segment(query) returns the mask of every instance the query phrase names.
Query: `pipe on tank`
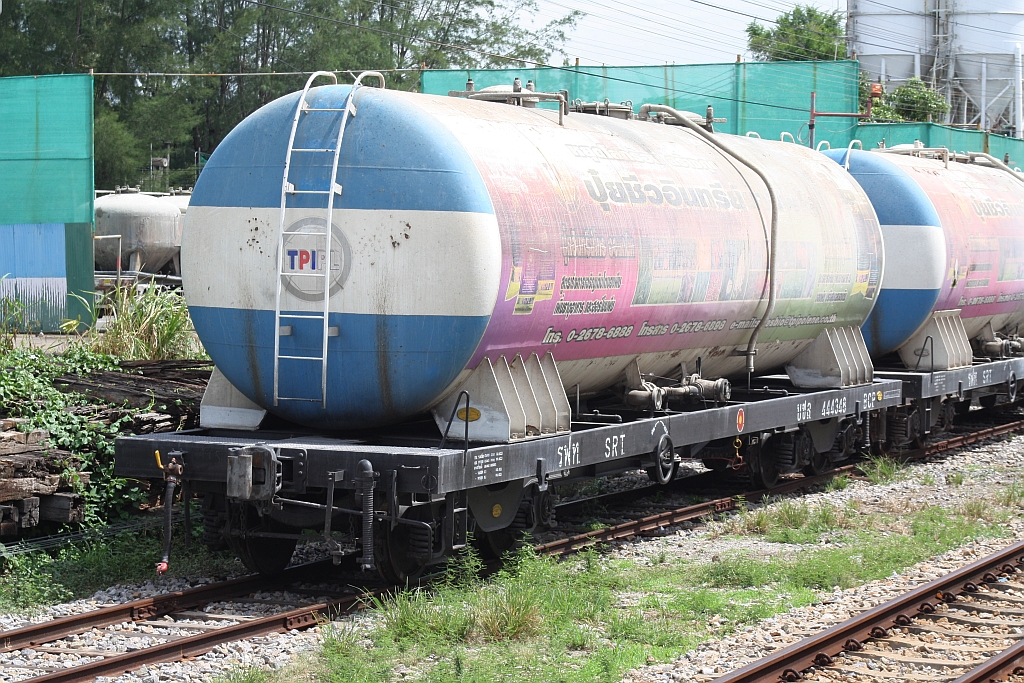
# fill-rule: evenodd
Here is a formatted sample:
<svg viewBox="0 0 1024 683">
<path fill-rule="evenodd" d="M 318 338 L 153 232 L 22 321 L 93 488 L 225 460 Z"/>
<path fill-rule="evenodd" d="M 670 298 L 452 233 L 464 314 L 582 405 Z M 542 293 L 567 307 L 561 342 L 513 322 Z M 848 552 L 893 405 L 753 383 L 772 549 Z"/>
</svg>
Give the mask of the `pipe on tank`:
<svg viewBox="0 0 1024 683">
<path fill-rule="evenodd" d="M 710 133 L 677 110 L 666 105 L 654 104 L 643 104 L 640 110 L 640 116 L 645 117 L 652 112 L 667 113 L 684 126 L 695 132 L 710 143 L 738 161 L 752 171 L 764 182 L 769 195 L 771 207 L 771 218 L 769 244 L 768 296 L 766 309 L 758 323 L 751 333 L 745 353 L 748 378 L 754 371 L 754 358 L 757 340 L 773 311 L 776 303 L 776 263 L 778 224 L 778 202 L 774 189 L 767 176 L 758 166 L 722 142 L 721 138 Z"/>
</svg>

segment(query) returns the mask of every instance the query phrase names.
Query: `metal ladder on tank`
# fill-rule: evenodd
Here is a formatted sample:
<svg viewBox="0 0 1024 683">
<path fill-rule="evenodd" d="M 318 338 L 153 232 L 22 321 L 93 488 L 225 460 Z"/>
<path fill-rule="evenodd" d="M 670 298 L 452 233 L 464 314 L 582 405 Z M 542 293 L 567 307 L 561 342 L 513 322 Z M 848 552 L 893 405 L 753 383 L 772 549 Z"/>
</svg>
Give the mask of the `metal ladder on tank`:
<svg viewBox="0 0 1024 683">
<path fill-rule="evenodd" d="M 313 82 L 320 77 L 328 77 L 336 86 L 337 78 L 333 72 L 317 71 L 309 77 L 301 93 L 293 119 L 286 152 L 281 195 L 277 253 L 278 257 L 275 302 L 273 392 L 273 405 L 277 406 L 280 401 L 298 401 L 319 402 L 325 408 L 327 399 L 329 320 L 332 237 L 331 233 L 335 196 L 342 194 L 342 188 L 337 182 L 337 173 L 344 134 L 349 118 L 356 115 L 354 96 L 365 76 L 373 76 L 379 79 L 381 89 L 385 87 L 384 75 L 371 71 L 360 73 L 348 93 L 343 108 L 319 108 L 310 106 L 307 96 Z M 342 118 L 334 148 L 298 148 L 293 145 L 302 115 L 342 112 Z M 282 313 L 282 290 L 285 277 L 323 278 L 323 303 L 320 311 L 305 313 Z M 281 355 L 282 320 L 320 320 L 322 330 L 320 355 Z M 282 396 L 280 390 L 280 364 L 282 360 L 316 363 L 320 366 L 320 397 Z M 312 238 L 323 238 L 325 244 L 322 272 L 297 273 L 285 271 L 285 244 L 287 235 L 299 235 Z M 286 213 L 289 198 L 300 195 L 326 195 L 328 199 L 326 213 L 326 224 L 321 231 L 287 230 Z M 313 155 L 332 154 L 333 160 L 327 188 L 299 189 L 289 179 L 293 153 Z"/>
</svg>

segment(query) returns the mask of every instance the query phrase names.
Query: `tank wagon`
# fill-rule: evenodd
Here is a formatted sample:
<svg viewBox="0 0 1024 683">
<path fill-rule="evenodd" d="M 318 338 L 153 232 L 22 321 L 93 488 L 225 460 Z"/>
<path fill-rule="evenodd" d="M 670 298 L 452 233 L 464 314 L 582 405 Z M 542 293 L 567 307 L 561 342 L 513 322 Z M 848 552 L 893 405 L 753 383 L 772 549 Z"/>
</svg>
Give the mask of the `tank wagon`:
<svg viewBox="0 0 1024 683">
<path fill-rule="evenodd" d="M 1017 334 L 1024 315 L 1024 177 L 987 154 L 954 154 L 945 148 L 927 149 L 919 145 L 867 151 L 850 149 L 824 152 L 848 170 L 869 196 L 881 225 L 885 246 L 884 274 L 877 302 L 862 330 L 875 364 L 877 376 L 903 380 L 903 406 L 889 413 L 887 440 L 898 444 L 921 439 L 926 434 L 949 425 L 957 412 L 965 413 L 975 399 L 987 407 L 1001 400 L 1015 401 L 1019 382 L 1024 376 L 1023 340 Z"/>
<path fill-rule="evenodd" d="M 214 152 L 193 190 L 182 248 L 183 287 L 200 337 L 218 367 L 203 402 L 201 430 L 118 439 L 117 475 L 178 483 L 203 494 L 207 540 L 228 542 L 251 569 L 272 573 L 284 567 L 302 530 L 317 529 L 335 553 L 401 582 L 474 538 L 488 552 L 501 552 L 520 534 L 550 522 L 552 486 L 642 466 L 661 484 L 672 479 L 681 458 L 744 471 L 758 484 L 772 484 L 782 472 L 821 471 L 861 449 L 892 443 L 885 427 L 901 409 L 906 378 L 877 376 L 861 331 L 884 287 L 883 233 L 869 192 L 840 164 L 801 146 L 714 133 L 714 118 L 646 104 L 635 121 L 628 107 L 567 102 L 567 93 L 540 93 L 516 83 L 512 89 L 456 92 L 445 98 L 357 85 L 310 87 L 269 104 L 238 125 Z"/>
</svg>

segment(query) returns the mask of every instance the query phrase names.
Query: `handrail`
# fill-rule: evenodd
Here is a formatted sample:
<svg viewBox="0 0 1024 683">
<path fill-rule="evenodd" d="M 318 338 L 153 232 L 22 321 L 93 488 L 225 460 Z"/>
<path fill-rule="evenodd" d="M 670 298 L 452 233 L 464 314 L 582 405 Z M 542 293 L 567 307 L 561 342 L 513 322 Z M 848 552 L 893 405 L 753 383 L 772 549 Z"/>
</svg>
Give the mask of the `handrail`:
<svg viewBox="0 0 1024 683">
<path fill-rule="evenodd" d="M 831 150 L 831 146 L 829 141 L 827 140 L 823 140 L 818 143 L 818 144 L 816 148 L 816 151 L 822 151 L 822 145 L 827 145 L 826 150 Z"/>
<path fill-rule="evenodd" d="M 982 158 L 988 161 L 998 169 L 1009 173 L 1022 182 L 1024 182 L 1024 177 L 1020 173 L 1016 172 L 1001 160 L 986 153 L 969 152 L 968 157 L 971 162 L 973 162 L 978 158 Z"/>
<path fill-rule="evenodd" d="M 776 299 L 776 262 L 778 239 L 778 215 L 779 204 L 775 191 L 766 174 L 759 166 L 723 143 L 722 138 L 709 132 L 677 110 L 666 105 L 644 104 L 640 110 L 640 117 L 648 117 L 651 112 L 667 113 L 684 126 L 695 132 L 711 144 L 734 158 L 753 172 L 764 182 L 769 196 L 771 208 L 771 220 L 769 238 L 768 299 L 765 310 L 759 322 L 751 333 L 745 353 L 748 377 L 753 374 L 757 339 L 774 310 Z M 763 214 L 759 211 L 763 223 Z"/>
<path fill-rule="evenodd" d="M 848 144 L 847 151 L 844 162 L 844 169 L 849 172 L 850 160 L 852 153 L 854 144 L 856 143 L 859 149 L 863 152 L 863 146 L 862 141 L 858 139 L 854 139 Z"/>
<path fill-rule="evenodd" d="M 785 136 L 789 136 L 791 142 L 796 144 L 796 140 L 792 133 L 786 131 L 780 132 L 780 141 L 785 142 Z"/>
<path fill-rule="evenodd" d="M 463 396 L 465 396 L 465 407 L 464 420 L 465 424 L 464 445 L 464 451 L 468 451 L 469 447 L 469 438 L 470 406 L 470 396 L 468 390 L 461 390 L 454 405 L 441 441 L 439 448 L 443 449 L 446 445 L 450 429 L 453 423 Z"/>
<path fill-rule="evenodd" d="M 748 131 L 746 134 L 747 137 L 758 138 L 756 139 L 761 139 L 761 136 L 755 131 Z"/>
<path fill-rule="evenodd" d="M 931 372 L 934 373 L 934 365 L 935 361 L 934 354 L 934 340 L 932 335 L 927 335 L 920 349 L 916 353 L 918 359 L 914 369 L 915 373 L 918 370 L 925 353 L 925 347 L 930 345 L 931 368 Z"/>
</svg>

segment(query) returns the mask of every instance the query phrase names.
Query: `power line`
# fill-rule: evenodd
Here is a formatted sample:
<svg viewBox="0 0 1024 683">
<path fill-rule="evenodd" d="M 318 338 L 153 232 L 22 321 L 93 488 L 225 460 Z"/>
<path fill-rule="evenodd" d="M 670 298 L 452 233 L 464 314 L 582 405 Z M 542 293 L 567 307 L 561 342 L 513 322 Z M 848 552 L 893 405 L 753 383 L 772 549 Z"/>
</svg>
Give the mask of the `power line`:
<svg viewBox="0 0 1024 683">
<path fill-rule="evenodd" d="M 371 26 L 360 25 L 355 23 L 314 14 L 300 10 L 282 7 L 258 0 L 241 0 L 246 3 L 269 8 L 353 28 L 427 44 L 439 47 L 474 53 L 489 57 L 518 63 L 534 67 L 541 67 L 578 74 L 585 73 L 573 68 L 546 64 L 525 58 L 503 55 L 478 48 L 413 36 Z M 716 99 L 804 113 L 808 109 L 759 102 L 670 87 L 657 86 L 672 92 L 703 97 L 712 97 Z M 588 74 L 606 80 L 620 82 L 632 85 L 651 85 L 635 81 L 602 74 Z"/>
</svg>

